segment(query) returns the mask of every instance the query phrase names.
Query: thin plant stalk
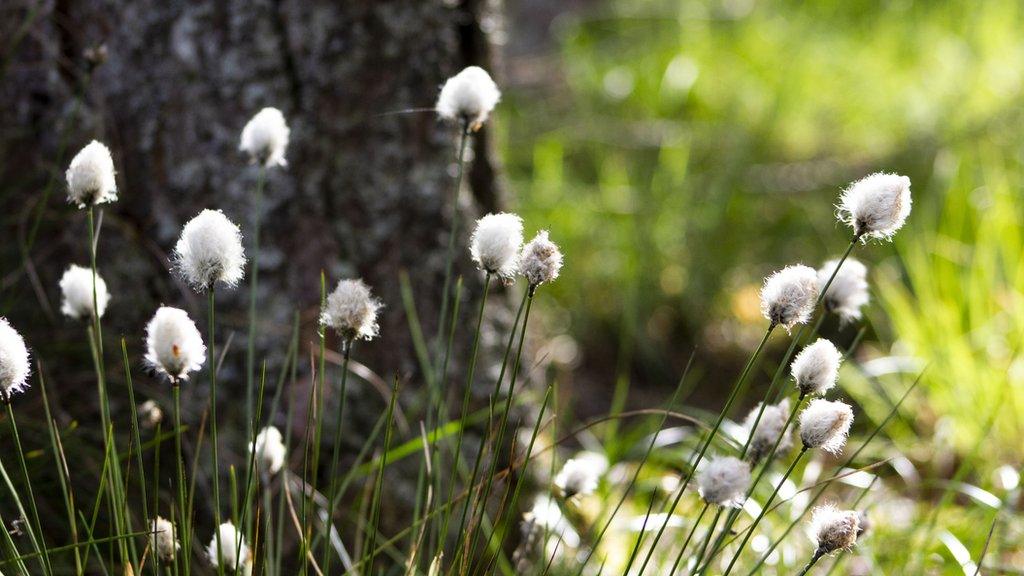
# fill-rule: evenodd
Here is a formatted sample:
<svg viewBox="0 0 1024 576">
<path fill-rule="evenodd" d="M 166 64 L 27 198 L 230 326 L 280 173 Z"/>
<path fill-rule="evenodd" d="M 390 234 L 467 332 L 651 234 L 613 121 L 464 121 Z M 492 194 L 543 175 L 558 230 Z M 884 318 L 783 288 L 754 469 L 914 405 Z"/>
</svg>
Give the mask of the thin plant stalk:
<svg viewBox="0 0 1024 576">
<path fill-rule="evenodd" d="M 695 558 L 694 567 L 698 567 L 703 560 L 708 549 L 709 544 L 717 526 L 718 520 L 720 519 L 723 509 L 719 508 L 712 520 L 711 524 L 708 528 L 704 537 L 701 545 Z"/>
<path fill-rule="evenodd" d="M 220 492 L 217 420 L 217 366 L 215 320 L 215 289 L 211 284 L 208 288 L 208 332 L 210 396 L 211 448 L 211 456 L 213 471 L 213 499 L 216 547 L 218 553 L 217 572 L 219 576 L 223 576 L 224 572 L 221 536 L 219 527 L 222 522 Z"/>
<path fill-rule="evenodd" d="M 148 524 L 151 520 L 149 513 L 145 469 L 142 453 L 142 449 L 141 436 L 139 432 L 138 416 L 135 399 L 133 382 L 131 374 L 125 339 L 122 336 L 121 343 L 122 355 L 127 386 L 129 394 L 129 402 L 132 419 L 132 429 L 134 441 L 139 478 L 144 522 Z M 154 572 L 156 572 L 157 562 L 153 562 Z"/>
<path fill-rule="evenodd" d="M 191 531 L 189 527 L 189 521 L 190 515 L 186 509 L 187 502 L 186 495 L 186 479 L 184 457 L 182 449 L 181 401 L 180 396 L 180 381 L 176 378 L 172 383 L 172 388 L 174 403 L 175 445 L 178 477 L 177 482 L 178 490 L 179 528 L 183 553 L 179 555 L 183 558 L 182 563 L 185 576 L 190 575 L 191 547 Z"/>
<path fill-rule="evenodd" d="M 394 419 L 394 411 L 397 401 L 399 390 L 399 381 L 396 377 L 392 390 L 392 393 L 387 411 L 387 423 L 385 433 L 384 447 L 376 479 L 371 514 L 370 513 L 371 523 L 369 529 L 369 542 L 367 550 L 369 556 L 367 574 L 373 574 L 373 566 L 376 553 L 375 545 L 379 523 L 380 507 L 380 502 L 382 494 L 384 473 L 387 465 L 387 456 L 392 438 Z"/>
<path fill-rule="evenodd" d="M 245 526 L 248 522 L 252 499 L 251 493 L 253 480 L 256 475 L 255 451 L 258 423 L 262 414 L 266 375 L 266 362 L 262 363 L 256 410 L 254 420 L 250 425 L 250 456 L 248 460 L 248 468 L 243 495 L 241 517 L 238 526 Z M 235 559 L 241 558 L 241 551 L 242 539 L 239 539 L 236 546 Z M 237 576 L 241 563 L 236 561 L 234 572 Z"/>
<path fill-rule="evenodd" d="M 448 502 L 452 501 L 455 483 L 454 475 L 458 469 L 467 420 L 469 415 L 469 405 L 473 384 L 482 328 L 483 317 L 488 296 L 492 275 L 488 272 L 485 277 L 477 318 L 476 328 L 463 397 L 460 425 L 456 443 L 452 468 L 453 474 L 452 481 L 449 487 Z M 468 513 L 470 499 L 468 497 L 464 504 L 458 530 L 460 534 L 464 528 Z M 439 539 L 443 542 L 447 534 L 451 513 L 451 507 L 446 513 Z M 475 483 L 477 474 L 479 470 L 479 455 L 474 465 L 474 471 L 468 484 L 471 488 Z"/>
<path fill-rule="evenodd" d="M 824 555 L 821 549 L 817 549 L 812 556 L 810 560 L 805 566 L 796 576 L 803 576 L 807 574 L 812 568 Z"/>
<path fill-rule="evenodd" d="M 655 548 L 665 531 L 671 518 L 683 496 L 696 470 L 736 399 L 744 381 L 748 376 L 754 364 L 764 348 L 767 342 L 777 325 L 774 323 L 770 323 L 757 347 L 751 355 L 736 381 L 724 406 L 699 450 L 690 472 L 678 490 L 668 510 L 664 520 L 658 530 L 642 565 L 641 574 L 647 565 Z M 637 539 L 643 539 L 641 534 Z"/>
<path fill-rule="evenodd" d="M 337 504 L 336 495 L 336 484 L 333 479 L 337 476 L 338 461 L 340 457 L 340 448 L 346 401 L 346 392 L 349 362 L 354 341 L 348 338 L 343 344 L 343 354 L 342 371 L 334 437 L 334 444 L 329 477 L 329 490 L 327 514 L 328 533 L 333 519 Z M 329 574 L 333 555 L 331 553 L 330 538 L 328 534 L 328 541 L 324 548 L 324 555 L 321 563 L 325 574 Z"/>
<path fill-rule="evenodd" d="M 253 421 L 254 392 L 255 384 L 255 340 L 257 320 L 257 304 L 259 269 L 261 214 L 260 214 L 265 176 L 265 168 L 262 164 L 258 167 L 256 190 L 253 207 L 255 216 L 252 228 L 253 248 L 251 260 L 249 307 L 246 370 L 247 375 L 246 398 L 246 421 L 252 425 Z"/>
<path fill-rule="evenodd" d="M 726 569 L 723 576 L 727 576 L 732 570 L 742 553 L 746 545 L 754 532 L 754 529 L 765 515 L 783 485 L 792 473 L 797 465 L 808 450 L 807 446 L 803 446 L 781 479 L 776 485 L 771 495 L 763 506 L 759 514 L 752 523 L 733 556 Z"/>
<path fill-rule="evenodd" d="M 27 492 L 33 525 L 27 523 L 30 538 L 37 553 L 41 554 L 40 562 L 44 573 L 52 575 L 53 571 L 49 553 L 42 537 L 43 532 L 36 504 L 31 480 L 29 475 L 10 397 L 5 393 L 0 401 L 5 404 L 11 431 L 15 444 L 15 450 Z M 26 518 L 21 500 L 9 479 L 5 470 L 1 470 L 22 515 Z M 0 528 L 6 530 L 5 526 Z"/>
<path fill-rule="evenodd" d="M 38 377 L 50 439 L 58 474 L 62 497 L 68 517 L 68 522 L 73 544 L 75 544 L 74 551 L 76 574 L 80 576 L 83 572 L 81 553 L 78 546 L 78 536 L 77 523 L 74 513 L 74 500 L 73 491 L 69 488 L 70 472 L 67 466 L 56 423 L 52 416 L 43 372 L 40 368 Z"/>
<path fill-rule="evenodd" d="M 536 291 L 536 286 L 531 286 L 527 293 L 527 300 L 522 323 L 520 327 L 519 340 L 511 374 L 509 380 L 508 400 L 505 404 L 494 445 L 490 470 L 487 476 L 484 488 L 479 501 L 481 508 L 481 518 L 483 517 L 491 490 L 497 464 L 500 458 L 501 450 L 511 408 L 514 398 L 515 385 L 519 372 L 526 331 Z M 480 525 L 470 533 L 470 552 L 475 551 L 475 545 Z M 496 401 L 498 390 L 497 388 L 491 402 Z"/>
<path fill-rule="evenodd" d="M 445 279 L 443 285 L 441 310 L 438 319 L 437 339 L 439 340 L 444 332 L 444 324 L 447 316 L 455 247 L 459 217 L 459 210 L 458 201 L 461 191 L 465 169 L 465 153 L 469 136 L 470 126 L 469 121 L 464 119 L 462 123 L 458 160 L 456 184 L 452 194 L 452 222 L 449 235 L 445 269 Z"/>
</svg>

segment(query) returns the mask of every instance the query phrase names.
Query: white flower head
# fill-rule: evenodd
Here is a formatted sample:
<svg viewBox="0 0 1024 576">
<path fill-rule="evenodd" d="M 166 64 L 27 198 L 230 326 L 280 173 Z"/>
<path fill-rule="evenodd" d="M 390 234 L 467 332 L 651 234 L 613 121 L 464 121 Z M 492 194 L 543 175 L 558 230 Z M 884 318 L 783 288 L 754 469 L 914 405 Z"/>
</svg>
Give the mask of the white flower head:
<svg viewBox="0 0 1024 576">
<path fill-rule="evenodd" d="M 251 162 L 267 167 L 279 166 L 283 167 L 287 164 L 284 156 L 289 142 L 290 130 L 281 111 L 272 107 L 267 107 L 259 111 L 245 126 L 241 134 L 240 145 L 240 150 L 249 154 Z"/>
<path fill-rule="evenodd" d="M 328 295 L 324 308 L 321 312 L 320 323 L 324 326 L 335 329 L 345 340 L 361 339 L 370 340 L 377 336 L 379 331 L 377 315 L 382 305 L 372 294 L 370 288 L 360 279 L 340 280 L 334 291 Z"/>
<path fill-rule="evenodd" d="M 841 195 L 838 210 L 838 218 L 853 229 L 855 235 L 865 241 L 871 238 L 889 240 L 904 224 L 911 211 L 912 203 L 909 178 L 901 175 L 878 172 L 865 177 L 851 184 Z"/>
<path fill-rule="evenodd" d="M 61 312 L 72 319 L 87 319 L 92 317 L 94 300 L 93 295 L 93 274 L 91 269 L 75 265 L 71 265 L 63 274 L 59 283 L 62 294 Z M 95 280 L 95 303 L 98 310 L 98 316 L 102 317 L 110 300 L 110 296 L 105 281 L 97 273 Z"/>
<path fill-rule="evenodd" d="M 278 473 L 283 466 L 285 461 L 286 451 L 281 432 L 274 426 L 268 426 L 261 430 L 256 437 L 255 443 L 250 449 L 255 452 L 257 464 L 261 469 L 266 471 L 271 475 Z"/>
<path fill-rule="evenodd" d="M 799 431 L 804 447 L 811 449 L 818 448 L 829 453 L 836 455 L 842 452 L 853 420 L 852 407 L 840 401 L 830 401 L 818 398 L 810 402 L 799 417 Z"/>
<path fill-rule="evenodd" d="M 231 570 L 240 570 L 247 576 L 252 572 L 252 557 L 243 535 L 231 522 L 224 522 L 218 528 L 211 540 L 207 550 L 208 557 L 213 566 L 220 566 L 222 561 L 225 568 Z"/>
<path fill-rule="evenodd" d="M 818 294 L 818 283 L 816 270 L 803 265 L 792 265 L 775 272 L 766 278 L 761 291 L 761 310 L 764 317 L 774 324 L 783 326 L 788 330 L 797 324 L 804 324 L 811 318 Z"/>
<path fill-rule="evenodd" d="M 174 383 L 188 379 L 188 374 L 201 368 L 206 359 L 206 349 L 199 331 L 184 310 L 170 307 L 160 307 L 147 326 L 147 353 L 145 357 L 147 363 L 159 372 L 165 375 Z"/>
<path fill-rule="evenodd" d="M 557 279 L 563 263 L 563 256 L 557 245 L 550 241 L 547 231 L 540 231 L 534 238 L 523 247 L 520 257 L 519 266 L 520 271 L 527 280 L 531 287 L 536 287 L 543 283 L 547 283 Z"/>
<path fill-rule="evenodd" d="M 825 284 L 835 271 L 835 276 L 825 293 L 823 301 L 826 310 L 838 315 L 842 323 L 847 323 L 859 320 L 862 316 L 861 308 L 869 303 L 870 299 L 866 265 L 852 258 L 847 258 L 837 272 L 836 267 L 839 263 L 838 259 L 829 260 L 818 271 L 819 291 Z"/>
<path fill-rule="evenodd" d="M 65 174 L 68 188 L 68 199 L 79 208 L 83 208 L 103 203 L 113 202 L 117 200 L 117 192 L 114 165 L 110 151 L 105 145 L 97 141 L 93 140 L 80 151 L 72 160 Z"/>
<path fill-rule="evenodd" d="M 138 408 L 138 415 L 141 421 L 146 428 L 153 428 L 163 420 L 163 413 L 160 407 L 154 400 L 150 399 L 141 404 Z"/>
<path fill-rule="evenodd" d="M 554 479 L 554 483 L 563 498 L 570 499 L 579 496 L 585 496 L 593 493 L 597 488 L 602 472 L 599 466 L 592 459 L 577 459 L 573 458 L 566 461 L 561 469 Z"/>
<path fill-rule="evenodd" d="M 765 406 L 764 410 L 750 440 L 748 455 L 751 462 L 756 463 L 768 456 L 777 441 L 776 456 L 782 456 L 792 448 L 792 437 L 788 432 L 779 440 L 781 434 L 788 421 L 790 409 L 790 403 L 788 397 L 777 404 Z M 750 433 L 760 409 L 760 405 L 751 410 L 744 422 L 744 428 Z"/>
<path fill-rule="evenodd" d="M 859 513 L 856 511 L 840 510 L 831 503 L 816 507 L 812 512 L 811 527 L 811 538 L 819 554 L 828 554 L 851 549 L 856 543 L 860 528 Z"/>
<path fill-rule="evenodd" d="M 479 219 L 471 237 L 471 256 L 481 270 L 496 275 L 504 281 L 509 283 L 517 273 L 519 252 L 523 241 L 523 221 L 518 215 L 510 213 L 487 214 Z"/>
<path fill-rule="evenodd" d="M 235 286 L 244 274 L 245 257 L 240 229 L 220 211 L 205 209 L 186 224 L 176 245 L 174 258 L 178 269 L 183 277 L 198 291 L 210 289 L 218 282 L 228 286 Z"/>
<path fill-rule="evenodd" d="M 793 361 L 790 368 L 798 389 L 802 395 L 822 395 L 834 386 L 838 379 L 839 368 L 843 358 L 842 354 L 831 341 L 820 337 L 817 341 L 803 348 Z"/>
<path fill-rule="evenodd" d="M 578 533 L 573 527 L 572 523 L 566 518 L 557 502 L 545 495 L 537 497 L 530 511 L 524 514 L 524 521 L 540 528 L 554 536 L 556 540 L 561 539 L 563 544 L 572 548 L 578 547 L 581 541 Z"/>
<path fill-rule="evenodd" d="M 471 130 L 478 130 L 486 120 L 500 99 L 501 93 L 489 74 L 480 67 L 470 66 L 446 81 L 441 90 L 436 105 L 436 110 L 443 119 L 464 121 Z"/>
<path fill-rule="evenodd" d="M 166 562 L 171 562 L 180 548 L 180 545 L 176 537 L 174 525 L 169 521 L 159 516 L 157 516 L 151 523 L 150 545 L 157 557 Z"/>
<path fill-rule="evenodd" d="M 698 473 L 697 480 L 699 493 L 705 502 L 726 507 L 741 507 L 745 500 L 745 494 L 750 485 L 751 480 L 750 465 L 738 458 L 726 456 L 711 459 L 706 467 Z"/>
<path fill-rule="evenodd" d="M 9 402 L 12 395 L 23 391 L 28 387 L 27 381 L 31 370 L 29 353 L 23 337 L 11 326 L 6 318 L 0 317 L 0 401 Z"/>
</svg>

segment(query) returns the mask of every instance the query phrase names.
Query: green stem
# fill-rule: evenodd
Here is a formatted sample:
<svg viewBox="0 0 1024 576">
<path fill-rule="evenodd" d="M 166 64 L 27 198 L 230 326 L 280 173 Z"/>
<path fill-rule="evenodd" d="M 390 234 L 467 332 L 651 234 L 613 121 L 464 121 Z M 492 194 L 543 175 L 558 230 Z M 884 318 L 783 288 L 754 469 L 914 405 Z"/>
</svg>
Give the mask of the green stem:
<svg viewBox="0 0 1024 576">
<path fill-rule="evenodd" d="M 705 536 L 695 558 L 694 567 L 698 567 L 704 558 L 708 548 L 708 546 L 714 533 L 719 519 L 724 509 L 719 508 L 716 512 L 711 524 L 706 532 Z"/>
<path fill-rule="evenodd" d="M 257 303 L 260 248 L 261 207 L 265 173 L 265 167 L 261 164 L 258 170 L 256 191 L 254 201 L 254 208 L 255 216 L 252 228 L 253 250 L 251 258 L 250 288 L 249 299 L 249 328 L 248 332 L 246 370 L 247 375 L 246 396 L 246 414 L 247 422 L 253 423 L 253 415 L 255 380 L 255 341 L 257 317 Z"/>
<path fill-rule="evenodd" d="M 335 481 L 340 453 L 341 436 L 346 400 L 346 390 L 349 362 L 354 341 L 350 339 L 343 346 L 343 354 L 342 373 L 339 394 L 339 399 L 336 420 L 333 451 L 329 479 L 329 492 L 326 527 L 327 537 L 327 543 L 324 548 L 324 555 L 322 561 L 323 570 L 324 574 L 330 574 L 330 570 L 332 558 L 330 542 L 330 531 L 333 523 L 334 513 L 337 506 L 337 485 Z"/>
<path fill-rule="evenodd" d="M 452 194 L 452 219 L 447 250 L 444 281 L 442 295 L 442 304 L 438 322 L 437 341 L 443 334 L 447 315 L 455 246 L 459 217 L 459 210 L 458 201 L 464 177 L 464 165 L 465 153 L 469 136 L 469 122 L 464 119 L 462 126 L 459 150 L 456 184 Z"/>
<path fill-rule="evenodd" d="M 43 532 L 38 511 L 36 504 L 31 480 L 28 471 L 10 397 L 5 391 L 2 401 L 6 407 L 10 426 L 15 445 L 16 452 L 23 477 L 24 484 L 28 494 L 29 506 L 35 526 L 28 526 L 31 539 L 37 552 L 41 552 L 42 556 L 41 564 L 46 574 L 53 574 L 52 566 L 45 542 L 42 538 Z M 20 501 L 11 484 L 12 493 L 20 506 Z M 7 527 L 0 527 L 3 531 Z"/>
<path fill-rule="evenodd" d="M 215 527 L 214 531 L 218 556 L 217 567 L 218 576 L 224 576 L 224 562 L 223 545 L 219 528 L 222 522 L 220 496 L 217 414 L 217 361 L 215 337 L 215 288 L 211 284 L 208 288 L 208 335 L 210 394 L 211 454 L 213 473 L 213 500 Z"/>
<path fill-rule="evenodd" d="M 191 532 L 189 528 L 190 515 L 186 509 L 186 481 L 185 468 L 181 437 L 182 433 L 181 416 L 180 383 L 177 379 L 172 382 L 174 403 L 175 444 L 178 480 L 179 528 L 176 528 L 182 541 L 182 553 L 175 556 L 181 557 L 185 576 L 190 575 L 191 547 Z"/>
<path fill-rule="evenodd" d="M 367 574 L 373 574 L 373 566 L 376 553 L 375 544 L 379 525 L 380 505 L 381 500 L 384 474 L 387 464 L 387 457 L 390 447 L 393 432 L 394 412 L 399 392 L 399 382 L 396 378 L 393 386 L 386 417 L 387 421 L 385 435 L 384 448 L 376 480 L 371 515 L 371 521 L 369 529 L 369 545 L 367 549 L 369 556 L 367 567 Z"/>
<path fill-rule="evenodd" d="M 670 572 L 670 576 L 674 576 L 678 567 L 689 544 L 699 525 L 710 505 L 706 500 L 697 517 L 694 521 L 681 547 Z"/>
<path fill-rule="evenodd" d="M 249 447 L 250 455 L 247 465 L 248 469 L 243 496 L 241 517 L 237 528 L 242 531 L 248 522 L 252 497 L 251 492 L 256 469 L 256 446 L 258 423 L 262 414 L 266 375 L 266 365 L 264 361 L 261 371 L 260 384 L 258 392 L 256 411 L 253 420 L 250 424 L 250 442 Z M 240 558 L 242 539 L 240 538 L 236 545 L 235 558 Z M 242 562 L 235 562 L 234 574 L 238 575 Z M 255 543 L 255 539 L 250 532 L 251 541 Z"/>
<path fill-rule="evenodd" d="M 823 555 L 820 549 L 817 549 L 814 554 L 806 566 L 801 570 L 797 576 L 803 576 L 807 574 Z"/>
</svg>

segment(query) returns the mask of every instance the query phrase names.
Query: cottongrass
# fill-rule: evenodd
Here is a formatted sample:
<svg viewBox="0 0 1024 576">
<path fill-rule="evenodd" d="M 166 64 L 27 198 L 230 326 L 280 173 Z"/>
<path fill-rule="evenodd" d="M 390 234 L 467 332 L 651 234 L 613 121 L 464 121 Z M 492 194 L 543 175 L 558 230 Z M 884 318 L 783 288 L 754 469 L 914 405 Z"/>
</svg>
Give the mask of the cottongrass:
<svg viewBox="0 0 1024 576">
<path fill-rule="evenodd" d="M 74 156 L 65 174 L 68 188 L 68 200 L 79 208 L 91 207 L 99 204 L 117 201 L 117 190 L 113 160 L 109 149 L 103 143 L 93 140 Z"/>
<path fill-rule="evenodd" d="M 786 398 L 774 405 L 765 406 L 762 412 L 760 405 L 751 410 L 744 422 L 744 427 L 748 434 L 752 434 L 749 443 L 747 454 L 748 459 L 753 463 L 757 463 L 769 455 L 774 447 L 776 456 L 785 455 L 793 446 L 792 438 L 787 429 L 788 419 L 790 411 L 790 400 Z M 760 412 L 760 420 L 758 426 L 754 429 L 754 424 Z"/>
<path fill-rule="evenodd" d="M 151 521 L 151 528 L 150 545 L 155 554 L 161 561 L 168 562 L 172 562 L 180 547 L 175 530 L 174 525 L 169 521 L 159 516 Z"/>
<path fill-rule="evenodd" d="M 205 209 L 184 226 L 175 248 L 174 258 L 179 274 L 194 288 L 199 292 L 211 290 L 217 282 L 232 288 L 242 279 L 244 273 L 245 258 L 240 229 L 220 211 Z"/>
<path fill-rule="evenodd" d="M 603 470 L 593 462 L 583 459 L 570 458 L 564 463 L 562 468 L 555 477 L 553 483 L 558 490 L 560 496 L 566 499 L 572 499 L 576 497 L 592 494 L 597 487 Z"/>
<path fill-rule="evenodd" d="M 219 525 L 207 548 L 207 556 L 212 565 L 218 568 L 222 566 L 226 569 L 233 571 L 239 571 L 246 576 L 250 576 L 252 572 L 252 555 L 242 533 L 229 521 Z"/>
<path fill-rule="evenodd" d="M 819 290 L 816 270 L 802 265 L 792 265 L 775 272 L 766 278 L 760 295 L 762 315 L 773 324 L 782 326 L 789 331 L 794 325 L 807 323 L 811 317 Z"/>
<path fill-rule="evenodd" d="M 448 120 L 464 122 L 468 129 L 475 131 L 479 129 L 486 120 L 500 99 L 501 92 L 488 73 L 480 67 L 470 66 L 447 80 L 441 90 L 435 108 L 441 117 Z"/>
<path fill-rule="evenodd" d="M 6 318 L 0 317 L 0 401 L 9 402 L 13 394 L 22 392 L 28 388 L 28 378 L 31 372 L 29 351 L 22 336 L 12 327 Z"/>
<path fill-rule="evenodd" d="M 283 167 L 287 165 L 285 154 L 290 139 L 290 130 L 281 111 L 271 106 L 263 109 L 251 118 L 242 130 L 239 149 L 248 154 L 252 163 L 267 168 L 276 166 Z"/>
<path fill-rule="evenodd" d="M 745 494 L 751 483 L 750 464 L 732 456 L 711 458 L 706 467 L 698 473 L 698 492 L 704 501 L 711 504 L 729 508 L 741 508 L 745 500 Z"/>
<path fill-rule="evenodd" d="M 826 262 L 818 271 L 819 286 L 824 287 L 835 271 L 835 277 L 824 294 L 823 303 L 826 310 L 837 315 L 843 323 L 850 323 L 860 320 L 862 316 L 862 308 L 870 302 L 869 285 L 867 279 L 867 267 L 857 259 L 847 258 L 840 268 L 839 259 L 832 259 Z"/>
<path fill-rule="evenodd" d="M 838 209 L 839 218 L 853 229 L 854 235 L 864 241 L 869 239 L 890 240 L 893 236 L 904 224 L 911 211 L 912 203 L 910 187 L 911 183 L 908 177 L 895 174 L 879 172 L 865 177 L 853 183 L 843 192 Z"/>
<path fill-rule="evenodd" d="M 801 397 L 809 395 L 822 395 L 835 386 L 838 380 L 839 370 L 842 359 L 842 353 L 828 339 L 821 338 L 804 348 L 796 357 L 791 365 L 791 372 Z"/>
<path fill-rule="evenodd" d="M 347 341 L 359 339 L 371 340 L 377 336 L 379 331 L 377 316 L 382 306 L 381 302 L 372 296 L 370 288 L 360 279 L 348 279 L 339 281 L 336 287 L 327 298 L 320 316 L 320 323 L 324 326 L 336 330 L 341 337 Z"/>
<path fill-rule="evenodd" d="M 837 455 L 842 452 L 853 421 L 853 412 L 850 406 L 840 401 L 830 401 L 822 399 L 814 399 L 799 416 L 799 431 L 804 447 L 810 449 L 819 449 L 832 454 Z"/>
<path fill-rule="evenodd" d="M 174 383 L 189 379 L 189 373 L 200 369 L 206 360 L 206 348 L 201 335 L 195 324 L 184 310 L 166 306 L 158 309 L 147 326 L 147 352 L 145 358 L 148 364 L 158 372 L 164 375 Z"/>
<path fill-rule="evenodd" d="M 91 269 L 75 265 L 71 265 L 63 274 L 59 283 L 62 295 L 61 312 L 70 318 L 75 319 L 89 319 L 93 316 L 94 298 L 93 273 Z M 95 278 L 95 302 L 99 317 L 103 317 L 110 299 L 106 283 L 98 273 Z"/>
<path fill-rule="evenodd" d="M 271 475 L 277 474 L 283 467 L 285 462 L 286 450 L 281 432 L 275 426 L 269 426 L 259 431 L 254 444 L 249 447 L 255 453 L 257 464 L 260 469 Z"/>
<path fill-rule="evenodd" d="M 518 215 L 509 213 L 487 214 L 479 219 L 472 234 L 470 250 L 472 258 L 479 268 L 489 274 L 496 276 L 507 283 L 513 280 L 518 271 L 520 249 L 523 242 L 523 221 Z"/>
</svg>

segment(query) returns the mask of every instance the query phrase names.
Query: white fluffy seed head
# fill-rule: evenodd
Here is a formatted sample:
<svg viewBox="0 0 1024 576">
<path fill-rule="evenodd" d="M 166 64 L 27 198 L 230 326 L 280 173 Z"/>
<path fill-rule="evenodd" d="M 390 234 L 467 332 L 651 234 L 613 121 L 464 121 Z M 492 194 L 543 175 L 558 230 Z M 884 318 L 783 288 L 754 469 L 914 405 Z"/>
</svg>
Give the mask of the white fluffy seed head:
<svg viewBox="0 0 1024 576">
<path fill-rule="evenodd" d="M 175 248 L 175 260 L 177 268 L 184 279 L 198 291 L 211 290 L 216 282 L 229 286 L 235 286 L 244 274 L 245 257 L 240 229 L 220 211 L 205 209 L 185 225 Z"/>
<path fill-rule="evenodd" d="M 774 324 L 782 326 L 788 330 L 797 324 L 806 323 L 812 315 L 818 293 L 817 271 L 807 266 L 801 265 L 792 265 L 775 272 L 766 278 L 761 291 L 761 310 L 764 317 Z"/>
<path fill-rule="evenodd" d="M 117 192 L 114 166 L 110 150 L 103 144 L 94 140 L 84 147 L 72 160 L 65 174 L 68 188 L 68 199 L 79 208 L 83 208 L 99 204 L 112 202 L 117 200 Z"/>
<path fill-rule="evenodd" d="M 285 153 L 289 142 L 290 130 L 281 111 L 276 108 L 269 107 L 261 109 L 245 126 L 241 134 L 240 145 L 240 150 L 248 154 L 252 163 L 261 165 L 265 167 L 286 166 Z"/>
<path fill-rule="evenodd" d="M 842 353 L 828 339 L 820 338 L 818 340 L 802 349 L 796 356 L 791 365 L 791 372 L 801 395 L 822 395 L 836 385 L 840 365 L 842 361 Z"/>
<path fill-rule="evenodd" d="M 911 211 L 912 203 L 909 178 L 901 175 L 878 172 L 865 177 L 851 184 L 841 195 L 838 210 L 839 219 L 851 227 L 855 235 L 865 241 L 871 238 L 889 240 L 904 224 Z"/>
<path fill-rule="evenodd" d="M 218 528 L 218 533 L 213 535 L 207 550 L 208 558 L 214 567 L 220 566 L 222 561 L 225 568 L 232 570 L 240 570 L 247 576 L 252 573 L 252 559 L 250 551 L 241 532 L 230 522 L 224 522 Z M 218 534 L 220 537 L 218 542 Z"/>
<path fill-rule="evenodd" d="M 341 337 L 347 340 L 363 339 L 370 340 L 377 336 L 379 331 L 377 316 L 382 304 L 372 296 L 370 288 L 360 279 L 340 280 L 335 289 L 327 298 L 324 308 L 321 312 L 320 321 L 323 326 L 335 329 Z"/>
<path fill-rule="evenodd" d="M 836 455 L 842 453 L 853 419 L 852 407 L 840 401 L 830 401 L 822 399 L 814 399 L 799 416 L 799 431 L 804 447 L 810 449 L 818 448 L 829 453 Z"/>
<path fill-rule="evenodd" d="M 851 549 L 856 543 L 860 528 L 859 513 L 856 511 L 840 510 L 830 503 L 817 507 L 812 511 L 811 528 L 811 538 L 816 547 L 819 554 L 828 554 Z"/>
<path fill-rule="evenodd" d="M 699 472 L 697 479 L 699 493 L 706 502 L 725 507 L 741 507 L 745 499 L 745 494 L 750 485 L 751 479 L 750 467 L 748 463 L 733 457 L 718 457 L 711 459 L 707 466 Z"/>
<path fill-rule="evenodd" d="M 843 324 L 859 320 L 862 316 L 861 308 L 869 303 L 870 299 L 866 265 L 854 259 L 848 257 L 839 269 L 825 293 L 823 301 L 825 308 L 830 312 L 837 314 Z M 839 262 L 836 258 L 828 261 L 818 270 L 819 290 L 827 283 Z"/>
<path fill-rule="evenodd" d="M 555 476 L 554 483 L 561 496 L 566 499 L 592 494 L 597 488 L 602 471 L 597 463 L 592 459 L 577 459 L 573 458 L 566 461 L 559 473 Z"/>
<path fill-rule="evenodd" d="M 543 283 L 547 283 L 557 279 L 563 263 L 563 256 L 557 245 L 550 241 L 547 231 L 540 231 L 533 239 L 523 247 L 520 257 L 519 266 L 520 271 L 527 280 L 531 287 L 536 287 Z"/>
<path fill-rule="evenodd" d="M 790 411 L 790 403 L 788 397 L 777 404 L 766 406 L 750 440 L 748 455 L 751 462 L 756 463 L 768 456 L 787 423 Z M 791 435 L 788 429 L 776 448 L 776 456 L 782 456 L 791 449 L 793 444 Z M 744 427 L 749 434 L 760 410 L 760 404 L 750 412 L 744 422 Z"/>
<path fill-rule="evenodd" d="M 8 402 L 13 394 L 21 392 L 28 387 L 27 381 L 31 370 L 29 353 L 23 337 L 9 324 L 6 318 L 0 317 L 0 401 Z"/>
<path fill-rule="evenodd" d="M 176 537 L 174 526 L 171 522 L 159 516 L 157 516 L 151 523 L 151 548 L 162 561 L 171 562 L 180 548 L 180 545 Z"/>
<path fill-rule="evenodd" d="M 92 317 L 94 300 L 93 295 L 93 275 L 91 269 L 75 265 L 71 265 L 63 274 L 59 283 L 62 294 L 62 301 L 61 312 L 72 319 L 88 319 Z M 97 274 L 95 280 L 95 301 L 99 316 L 102 317 L 110 300 L 110 296 L 105 281 Z"/>
<path fill-rule="evenodd" d="M 441 117 L 448 120 L 464 121 L 474 131 L 481 127 L 500 99 L 501 93 L 497 86 L 488 73 L 480 67 L 470 66 L 447 80 L 441 90 L 436 105 L 436 110 Z"/>
<path fill-rule="evenodd" d="M 523 221 L 518 215 L 510 213 L 497 213 L 484 216 L 478 220 L 471 238 L 471 256 L 480 269 L 497 276 L 506 282 L 510 282 L 517 272 L 519 251 L 523 241 Z"/>
<path fill-rule="evenodd" d="M 160 307 L 147 326 L 147 353 L 145 357 L 147 363 L 160 373 L 164 374 L 174 383 L 188 379 L 188 374 L 201 368 L 206 358 L 206 349 L 199 331 L 184 310 L 170 307 Z"/>
<path fill-rule="evenodd" d="M 255 453 L 257 464 L 261 469 L 272 475 L 277 474 L 282 468 L 285 462 L 286 450 L 281 433 L 275 426 L 268 426 L 260 431 L 251 450 Z"/>
<path fill-rule="evenodd" d="M 149 428 L 153 428 L 163 420 L 163 413 L 160 407 L 154 400 L 150 399 L 141 404 L 138 408 L 138 416 L 144 427 Z"/>
</svg>

